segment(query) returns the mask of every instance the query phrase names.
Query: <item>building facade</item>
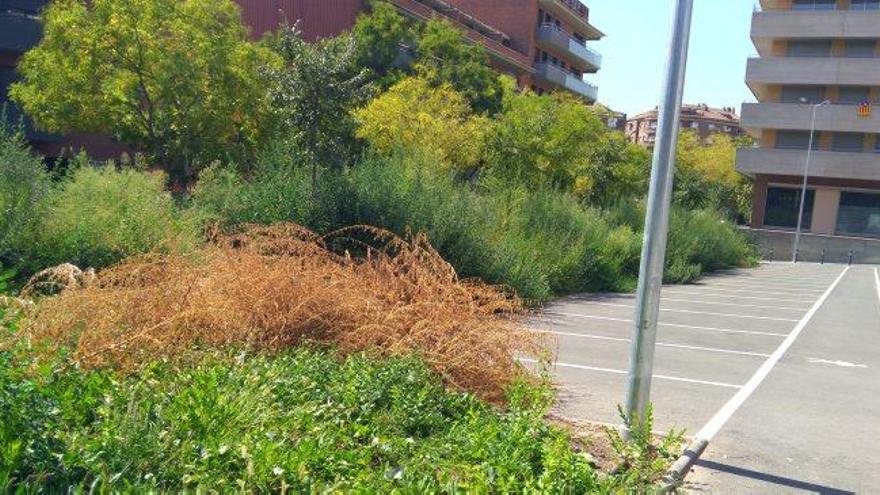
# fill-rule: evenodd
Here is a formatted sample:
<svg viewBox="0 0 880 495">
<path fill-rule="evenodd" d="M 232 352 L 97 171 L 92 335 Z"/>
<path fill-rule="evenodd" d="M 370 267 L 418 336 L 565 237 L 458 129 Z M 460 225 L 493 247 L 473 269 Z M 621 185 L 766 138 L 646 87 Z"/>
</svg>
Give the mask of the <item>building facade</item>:
<svg viewBox="0 0 880 495">
<path fill-rule="evenodd" d="M 740 120 L 734 108 L 713 108 L 703 104 L 683 105 L 681 111 L 681 128 L 691 130 L 697 133 L 704 142 L 708 142 L 712 135 L 718 133 L 728 134 L 733 137 L 741 136 L 743 132 L 740 126 Z M 656 136 L 658 121 L 658 108 L 637 115 L 627 120 L 624 131 L 630 142 L 644 146 L 648 148 L 653 148 Z"/>
<path fill-rule="evenodd" d="M 751 227 L 784 230 L 796 229 L 815 108 L 815 131 L 810 159 L 803 225 L 805 231 L 826 236 L 880 237 L 880 114 L 871 108 L 880 96 L 880 0 L 761 0 L 761 11 L 754 12 L 751 35 L 760 56 L 747 61 L 746 82 L 759 102 L 743 104 L 741 125 L 758 140 L 758 147 L 738 150 L 737 170 L 755 178 Z"/>
<path fill-rule="evenodd" d="M 604 36 L 590 21 L 588 7 L 578 0 L 386 0 L 408 18 L 419 21 L 440 18 L 446 19 L 463 31 L 468 39 L 483 46 L 487 51 L 495 68 L 514 77 L 521 88 L 530 88 L 539 93 L 552 90 L 567 90 L 592 103 L 598 99 L 598 88 L 583 79 L 585 75 L 597 72 L 601 66 L 601 56 L 587 45 L 589 41 L 599 40 Z M 361 0 L 236 0 L 242 7 L 244 22 L 250 26 L 255 37 L 274 29 L 285 20 L 291 24 L 296 23 L 308 41 L 336 35 L 352 28 L 358 15 L 367 9 L 367 1 Z"/>
</svg>

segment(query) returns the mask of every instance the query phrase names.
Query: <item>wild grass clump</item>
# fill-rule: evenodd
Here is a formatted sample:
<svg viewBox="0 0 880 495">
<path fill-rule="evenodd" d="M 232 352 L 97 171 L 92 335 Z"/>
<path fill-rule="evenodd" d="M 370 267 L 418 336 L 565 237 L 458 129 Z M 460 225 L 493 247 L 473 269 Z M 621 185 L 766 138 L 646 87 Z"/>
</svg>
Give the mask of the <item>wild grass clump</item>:
<svg viewBox="0 0 880 495">
<path fill-rule="evenodd" d="M 514 356 L 541 353 L 540 340 L 517 323 L 524 311 L 520 302 L 481 282 L 459 279 L 454 269 L 439 256 L 422 234 L 405 241 L 384 231 L 365 227 L 343 231 L 323 238 L 295 224 L 282 224 L 269 227 L 251 227 L 237 235 L 220 237 L 196 256 L 158 255 L 132 259 L 99 273 L 94 284 L 42 301 L 23 329 L 29 340 L 55 348 L 70 348 L 72 362 L 79 366 L 92 367 L 110 365 L 128 370 L 157 357 L 175 356 L 196 345 L 245 345 L 262 350 L 278 351 L 307 342 L 331 344 L 344 352 L 376 351 L 385 355 L 418 355 L 450 385 L 489 400 L 501 400 L 504 391 L 521 372 Z"/>
<path fill-rule="evenodd" d="M 9 127 L 5 122 L 6 113 L 0 109 L 0 167 L 0 267 L 4 264 L 8 266 L 18 265 L 26 260 L 32 235 L 37 226 L 37 216 L 33 213 L 49 192 L 50 188 L 50 177 L 41 159 L 29 149 L 22 136 Z"/>
<path fill-rule="evenodd" d="M 145 171 L 130 167 L 118 168 L 111 164 L 98 167 L 85 164 L 77 167 L 69 176 L 56 183 L 34 211 L 37 223 L 27 248 L 29 252 L 23 267 L 29 272 L 67 262 L 84 268 L 89 267 L 100 268 L 117 262 L 126 257 L 150 252 L 177 253 L 190 251 L 199 244 L 201 235 L 199 226 L 193 216 L 177 207 L 169 192 L 165 188 L 166 177 L 162 173 Z"/>
</svg>

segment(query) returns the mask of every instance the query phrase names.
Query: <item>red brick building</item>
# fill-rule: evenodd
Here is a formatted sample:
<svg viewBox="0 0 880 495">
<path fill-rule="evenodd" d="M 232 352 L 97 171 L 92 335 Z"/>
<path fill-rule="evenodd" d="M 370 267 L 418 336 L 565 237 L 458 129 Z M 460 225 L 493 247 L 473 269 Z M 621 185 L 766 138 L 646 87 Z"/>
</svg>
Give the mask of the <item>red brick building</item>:
<svg viewBox="0 0 880 495">
<path fill-rule="evenodd" d="M 578 0 L 387 0 L 406 17 L 420 21 L 436 18 L 447 19 L 464 32 L 468 39 L 485 47 L 495 68 L 516 78 L 520 87 L 529 87 L 539 92 L 561 89 L 570 91 L 590 102 L 596 102 L 598 90 L 595 86 L 583 80 L 584 75 L 597 72 L 601 66 L 601 56 L 586 45 L 589 41 L 601 39 L 604 34 L 591 24 L 588 7 Z M 244 22 L 250 26 L 255 37 L 274 29 L 283 21 L 297 22 L 307 41 L 334 36 L 352 27 L 358 15 L 368 8 L 365 0 L 236 0 L 242 7 Z"/>
</svg>

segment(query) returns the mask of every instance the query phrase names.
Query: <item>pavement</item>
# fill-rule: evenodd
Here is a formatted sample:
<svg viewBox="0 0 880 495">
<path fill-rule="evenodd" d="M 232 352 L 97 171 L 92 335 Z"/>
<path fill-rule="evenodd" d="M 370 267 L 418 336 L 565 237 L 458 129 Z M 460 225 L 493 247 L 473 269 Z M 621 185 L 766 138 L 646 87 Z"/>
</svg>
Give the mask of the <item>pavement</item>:
<svg viewBox="0 0 880 495">
<path fill-rule="evenodd" d="M 689 491 L 712 493 L 880 493 L 880 272 L 873 266 L 768 263 L 754 269 L 734 270 L 706 277 L 697 284 L 663 287 L 652 391 L 656 432 L 685 428 L 685 434 L 711 437 L 709 447 L 687 480 Z M 556 335 L 557 360 L 552 370 L 561 391 L 556 413 L 572 419 L 619 425 L 617 406 L 624 401 L 635 296 L 628 294 L 593 294 L 563 298 L 547 306 L 532 327 Z"/>
</svg>

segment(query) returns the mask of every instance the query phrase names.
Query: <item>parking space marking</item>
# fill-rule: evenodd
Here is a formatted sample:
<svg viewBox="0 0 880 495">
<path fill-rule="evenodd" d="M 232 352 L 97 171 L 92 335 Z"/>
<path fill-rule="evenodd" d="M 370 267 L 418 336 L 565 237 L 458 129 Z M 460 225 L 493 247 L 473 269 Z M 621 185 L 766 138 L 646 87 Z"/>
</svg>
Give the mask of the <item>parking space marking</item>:
<svg viewBox="0 0 880 495">
<path fill-rule="evenodd" d="M 662 347 L 675 348 L 687 350 L 693 350 L 728 354 L 768 358 L 771 354 L 743 351 L 714 348 L 681 344 L 657 342 L 655 346 Z M 537 330 L 538 333 L 543 333 L 561 336 L 567 336 L 587 339 L 613 341 L 627 343 L 631 343 L 631 339 L 625 338 L 602 336 L 586 334 L 553 331 Z"/>
<path fill-rule="evenodd" d="M 741 315 L 725 313 L 720 313 L 699 311 L 665 308 L 660 308 L 660 312 L 667 312 L 687 314 L 693 314 L 711 316 L 740 318 L 772 321 L 793 322 L 797 322 L 797 319 L 771 317 L 751 315 Z M 590 301 L 589 304 L 608 307 L 616 307 L 634 309 L 634 306 L 622 304 L 596 302 Z"/>
<path fill-rule="evenodd" d="M 744 284 L 730 285 L 714 284 L 712 285 L 699 285 L 697 286 L 707 289 L 752 291 L 759 290 L 763 291 L 766 290 L 771 292 L 780 293 L 813 294 L 817 296 L 824 292 L 824 289 L 818 289 L 811 287 L 794 286 L 780 287 L 775 287 L 765 286 L 761 284 Z"/>
<path fill-rule="evenodd" d="M 709 301 L 669 298 L 661 298 L 661 302 L 677 302 L 699 304 L 703 304 L 723 306 L 743 307 L 744 305 L 740 303 L 730 303 Z M 775 306 L 753 305 L 749 304 L 747 308 L 768 309 L 778 310 L 807 311 L 808 307 Z"/>
<path fill-rule="evenodd" d="M 666 375 L 654 374 L 653 378 L 661 380 L 665 380 L 721 387 L 728 388 L 741 389 L 743 386 L 727 383 L 701 380 L 670 376 Z M 555 362 L 552 366 L 575 369 L 623 375 L 627 375 L 629 371 L 606 368 L 588 366 L 566 363 Z M 538 365 L 539 361 L 520 357 L 519 361 Z"/>
<path fill-rule="evenodd" d="M 818 296 L 818 294 L 805 294 L 801 292 L 791 292 L 783 293 L 775 291 L 764 291 L 758 288 L 748 290 L 748 289 L 739 290 L 723 289 L 716 289 L 705 287 L 703 290 L 715 293 L 732 294 L 740 294 L 744 293 L 751 294 L 759 290 L 761 294 L 785 296 L 795 296 L 799 295 L 812 296 Z"/>
<path fill-rule="evenodd" d="M 815 279 L 805 280 L 798 280 L 798 278 L 785 278 L 773 280 L 773 279 L 764 280 L 746 279 L 731 280 L 712 278 L 700 279 L 698 283 L 702 282 L 707 284 L 715 282 L 718 282 L 718 285 L 724 284 L 745 285 L 759 285 L 765 287 L 800 287 L 816 289 L 822 291 L 832 281 L 816 281 Z"/>
<path fill-rule="evenodd" d="M 880 270 L 877 268 L 874 269 L 875 280 L 878 296 L 878 301 L 880 301 Z"/>
<path fill-rule="evenodd" d="M 851 268 L 847 265 L 834 281 L 819 298 L 780 345 L 762 365 L 748 381 L 709 421 L 694 437 L 698 440 L 711 441 L 720 430 L 766 378 L 796 340 L 810 321 Z"/>
<path fill-rule="evenodd" d="M 709 297 L 729 299 L 746 299 L 777 302 L 796 303 L 809 303 L 809 301 L 804 301 L 793 299 L 782 299 L 753 296 L 730 295 L 724 294 L 708 294 L 701 290 L 700 297 Z M 673 290 L 663 289 L 664 293 L 676 295 L 689 295 L 692 293 Z M 804 308 L 805 310 L 809 308 Z"/>
<path fill-rule="evenodd" d="M 777 290 L 779 289 L 764 290 L 767 288 L 756 284 L 756 286 L 695 286 L 707 290 L 711 290 L 738 293 L 746 292 L 749 293 L 753 293 L 760 290 L 762 294 L 768 294 L 784 296 L 801 295 L 813 296 L 817 297 L 824 291 L 811 289 L 803 290 Z"/>
<path fill-rule="evenodd" d="M 771 336 L 776 337 L 787 337 L 789 334 L 749 330 L 740 330 L 712 327 L 667 323 L 660 322 L 657 326 L 704 331 L 712 331 L 724 333 L 751 335 Z M 618 318 L 562 312 L 548 312 L 545 314 L 564 316 L 615 322 L 634 324 L 634 320 L 628 319 Z"/>
</svg>

